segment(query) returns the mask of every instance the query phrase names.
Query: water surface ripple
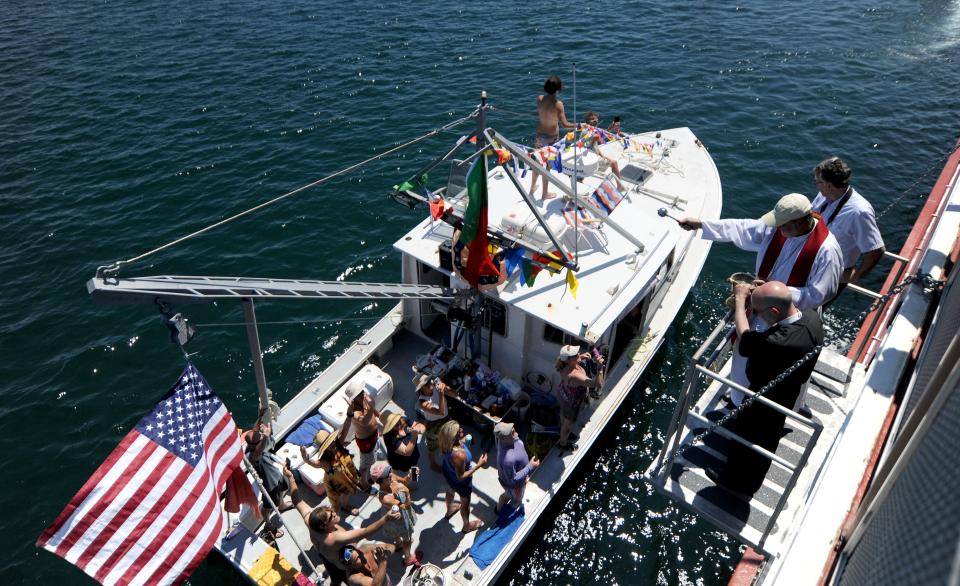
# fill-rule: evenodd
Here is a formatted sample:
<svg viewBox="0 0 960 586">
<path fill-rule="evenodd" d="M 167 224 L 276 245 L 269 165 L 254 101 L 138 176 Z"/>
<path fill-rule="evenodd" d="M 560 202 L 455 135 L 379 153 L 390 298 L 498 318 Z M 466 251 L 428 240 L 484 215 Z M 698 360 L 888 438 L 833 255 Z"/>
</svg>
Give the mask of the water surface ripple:
<svg viewBox="0 0 960 586">
<path fill-rule="evenodd" d="M 786 191 L 813 192 L 809 169 L 823 157 L 838 153 L 853 162 L 857 187 L 882 210 L 929 169 L 957 138 L 959 2 L 857 0 L 841 3 L 608 2 L 565 5 L 554 3 L 385 3 L 205 2 L 66 2 L 9 0 L 0 7 L 0 271 L 5 287 L 0 313 L 2 391 L 0 448 L 6 454 L 0 535 L 0 583 L 85 583 L 80 571 L 33 546 L 33 541 L 183 367 L 152 307 L 96 307 L 83 288 L 97 265 L 129 257 L 327 174 L 469 112 L 484 89 L 500 109 L 491 122 L 506 135 L 530 140 L 534 126 L 533 98 L 548 74 L 561 74 L 568 111 L 598 110 L 606 121 L 619 114 L 631 130 L 690 126 L 710 149 L 724 183 L 724 215 L 757 217 Z M 733 266 L 750 265 L 750 255 L 717 245 L 664 347 L 588 460 L 508 570 L 507 584 L 724 584 L 737 558 L 738 544 L 652 491 L 639 477 L 661 444 L 687 357 L 720 314 L 721 280 Z M 399 263 L 391 244 L 423 212 L 409 212 L 385 198 L 391 186 L 458 135 L 450 133 L 149 259 L 126 274 L 213 274 L 383 281 L 398 279 Z M 257 305 L 260 320 L 299 322 L 261 327 L 268 379 L 280 401 L 290 398 L 386 309 L 386 305 L 302 302 Z M 203 326 L 191 349 L 200 368 L 244 425 L 254 418 L 256 396 L 243 327 Z M 880 219 L 887 242 L 898 249 L 934 178 L 932 174 Z M 240 308 L 222 304 L 185 308 L 194 323 L 241 322 Z M 241 583 L 222 565 L 207 563 L 189 580 L 193 584 Z M 855 301 L 828 323 L 837 338 L 849 338 Z"/>
</svg>

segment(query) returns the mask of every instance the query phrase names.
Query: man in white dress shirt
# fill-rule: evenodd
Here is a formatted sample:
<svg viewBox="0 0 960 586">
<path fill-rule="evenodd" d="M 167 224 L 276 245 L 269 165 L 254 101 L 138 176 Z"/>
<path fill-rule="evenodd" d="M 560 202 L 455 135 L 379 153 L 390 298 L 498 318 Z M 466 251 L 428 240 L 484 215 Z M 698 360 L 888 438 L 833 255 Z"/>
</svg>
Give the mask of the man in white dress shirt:
<svg viewBox="0 0 960 586">
<path fill-rule="evenodd" d="M 814 180 L 819 192 L 811 205 L 824 218 L 830 231 L 839 242 L 843 256 L 843 270 L 838 295 L 848 283 L 856 283 L 872 270 L 885 252 L 884 243 L 877 224 L 874 210 L 870 203 L 850 185 L 851 169 L 840 157 L 831 157 L 818 164 L 814 169 Z"/>
<path fill-rule="evenodd" d="M 755 269 L 759 281 L 780 281 L 786 283 L 791 291 L 795 305 L 802 310 L 818 308 L 836 294 L 843 266 L 841 248 L 833 234 L 829 233 L 824 223 L 813 215 L 810 201 L 801 194 L 793 193 L 784 196 L 778 201 L 774 209 L 759 219 L 735 219 L 705 220 L 689 217 L 684 218 L 678 223 L 686 230 L 702 229 L 701 237 L 708 240 L 732 243 L 743 250 L 758 252 Z"/>
</svg>

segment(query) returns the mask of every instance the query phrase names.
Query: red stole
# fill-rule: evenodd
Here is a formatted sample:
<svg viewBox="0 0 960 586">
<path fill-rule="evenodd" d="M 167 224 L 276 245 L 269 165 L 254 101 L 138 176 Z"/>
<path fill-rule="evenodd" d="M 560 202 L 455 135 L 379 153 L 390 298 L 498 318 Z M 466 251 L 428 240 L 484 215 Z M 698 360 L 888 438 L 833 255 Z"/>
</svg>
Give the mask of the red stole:
<svg viewBox="0 0 960 586">
<path fill-rule="evenodd" d="M 818 220 L 814 229 L 810 232 L 794 264 L 788 279 L 786 285 L 796 287 L 801 287 L 805 285 L 809 276 L 818 251 L 829 233 L 826 223 L 819 214 L 813 213 Z M 758 278 L 766 281 L 774 265 L 781 252 L 786 238 L 778 228 L 766 250 L 758 272 Z"/>
</svg>

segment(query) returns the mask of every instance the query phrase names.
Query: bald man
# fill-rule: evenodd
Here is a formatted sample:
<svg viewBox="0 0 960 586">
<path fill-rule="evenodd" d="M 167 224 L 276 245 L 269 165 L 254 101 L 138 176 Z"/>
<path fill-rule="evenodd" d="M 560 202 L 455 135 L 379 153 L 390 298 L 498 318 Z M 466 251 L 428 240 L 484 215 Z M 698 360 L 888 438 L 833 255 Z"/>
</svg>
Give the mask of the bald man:
<svg viewBox="0 0 960 586">
<path fill-rule="evenodd" d="M 758 391 L 812 350 L 823 344 L 823 329 L 818 313 L 814 310 L 800 311 L 794 303 L 792 291 L 783 282 L 771 281 L 753 289 L 751 285 L 742 284 L 735 286 L 735 324 L 739 337 L 738 351 L 746 360 L 746 373 L 751 391 Z M 715 482 L 741 495 L 751 495 L 759 489 L 770 465 L 769 460 L 736 442 L 730 440 L 726 466 L 721 470 L 706 468 L 706 474 Z M 785 416 L 756 401 L 737 415 L 731 430 L 748 441 L 775 453 L 785 422 Z M 788 377 L 765 393 L 764 397 L 792 410 L 804 385 L 811 375 L 819 355 L 819 351 Z M 746 307 L 748 298 L 754 316 L 770 326 L 763 333 L 751 329 Z"/>
</svg>

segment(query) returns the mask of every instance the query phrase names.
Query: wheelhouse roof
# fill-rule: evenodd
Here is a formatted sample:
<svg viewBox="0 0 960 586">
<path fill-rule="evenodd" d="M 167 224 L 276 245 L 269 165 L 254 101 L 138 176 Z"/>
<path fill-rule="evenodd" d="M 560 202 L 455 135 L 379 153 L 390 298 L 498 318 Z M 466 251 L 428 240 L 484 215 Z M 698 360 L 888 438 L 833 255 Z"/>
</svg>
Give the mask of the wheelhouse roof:
<svg viewBox="0 0 960 586">
<path fill-rule="evenodd" d="M 596 340 L 636 303 L 657 280 L 666 276 L 661 268 L 673 252 L 680 239 L 693 237 L 693 232 L 684 232 L 675 221 L 658 215 L 657 208 L 666 207 L 673 216 L 698 215 L 706 199 L 720 196 L 719 178 L 711 157 L 688 128 L 662 131 L 662 140 L 670 145 L 669 155 L 658 166 L 649 152 L 624 154 L 619 165 L 633 164 L 643 168 L 655 168 L 654 172 L 642 185 L 643 191 L 631 190 L 611 214 L 610 218 L 644 243 L 642 251 L 609 226 L 592 229 L 566 227 L 560 240 L 570 253 L 576 251 L 579 268 L 575 275 L 579 285 L 575 298 L 565 280 L 566 268 L 557 274 L 541 271 L 532 287 L 523 286 L 518 270 L 503 284 L 486 294 L 572 335 L 591 341 Z M 452 226 L 426 218 L 395 243 L 395 248 L 434 269 L 440 270 L 439 245 L 452 237 Z M 505 216 L 525 206 L 523 198 L 504 170 L 491 159 L 488 181 L 488 222 L 491 227 L 500 227 Z M 540 202 L 539 185 L 535 197 L 538 208 L 548 222 L 562 214 L 564 202 L 561 197 Z M 588 197 L 604 178 L 594 174 L 577 183 L 577 193 Z M 466 210 L 466 196 L 451 200 L 459 216 Z M 533 172 L 526 171 L 520 178 L 521 184 L 529 190 Z M 570 177 L 554 171 L 555 176 L 569 183 Z M 651 143 L 655 140 L 652 134 L 638 136 Z M 676 197 L 676 206 L 666 203 Z"/>
</svg>

